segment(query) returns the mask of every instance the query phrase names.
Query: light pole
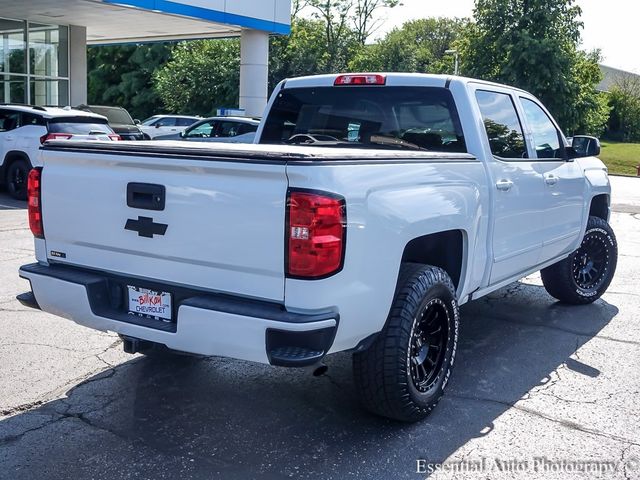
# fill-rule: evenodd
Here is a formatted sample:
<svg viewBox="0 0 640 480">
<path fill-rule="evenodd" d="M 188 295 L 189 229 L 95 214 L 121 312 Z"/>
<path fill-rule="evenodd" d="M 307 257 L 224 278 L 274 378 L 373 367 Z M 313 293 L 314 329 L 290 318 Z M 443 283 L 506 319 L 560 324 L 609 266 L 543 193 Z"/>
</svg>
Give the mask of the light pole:
<svg viewBox="0 0 640 480">
<path fill-rule="evenodd" d="M 454 49 L 449 49 L 451 50 L 446 50 L 444 53 L 447 55 L 454 55 L 455 61 L 454 71 L 454 75 L 458 75 L 459 73 L 459 55 L 458 50 Z"/>
</svg>

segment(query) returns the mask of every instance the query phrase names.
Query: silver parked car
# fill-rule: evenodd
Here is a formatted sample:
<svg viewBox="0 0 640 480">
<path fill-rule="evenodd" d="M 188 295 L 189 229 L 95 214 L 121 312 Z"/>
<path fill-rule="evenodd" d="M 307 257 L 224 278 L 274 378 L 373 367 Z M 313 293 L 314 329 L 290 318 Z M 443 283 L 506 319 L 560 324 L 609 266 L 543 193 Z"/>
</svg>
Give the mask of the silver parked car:
<svg viewBox="0 0 640 480">
<path fill-rule="evenodd" d="M 156 136 L 153 140 L 178 140 L 202 142 L 250 143 L 254 143 L 255 133 L 260 123 L 259 118 L 243 117 L 211 117 L 195 123 L 182 132 L 169 135 Z"/>
</svg>

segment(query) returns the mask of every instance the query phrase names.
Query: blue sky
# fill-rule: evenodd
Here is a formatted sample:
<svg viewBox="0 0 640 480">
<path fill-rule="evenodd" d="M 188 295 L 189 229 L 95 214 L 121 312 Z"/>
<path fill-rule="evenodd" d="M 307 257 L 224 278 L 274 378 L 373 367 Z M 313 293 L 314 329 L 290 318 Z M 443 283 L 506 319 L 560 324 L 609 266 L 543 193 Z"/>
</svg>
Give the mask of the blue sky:
<svg viewBox="0 0 640 480">
<path fill-rule="evenodd" d="M 610 66 L 640 73 L 640 0 L 578 0 L 578 4 L 583 10 L 582 20 L 584 24 L 583 37 L 583 49 L 601 48 L 604 58 L 603 64 Z M 444 2 L 436 0 L 402 0 L 404 5 L 383 13 L 388 18 L 382 30 L 378 34 L 397 26 L 410 19 L 432 16 L 467 17 L 471 16 L 474 0 L 448 0 Z"/>
</svg>

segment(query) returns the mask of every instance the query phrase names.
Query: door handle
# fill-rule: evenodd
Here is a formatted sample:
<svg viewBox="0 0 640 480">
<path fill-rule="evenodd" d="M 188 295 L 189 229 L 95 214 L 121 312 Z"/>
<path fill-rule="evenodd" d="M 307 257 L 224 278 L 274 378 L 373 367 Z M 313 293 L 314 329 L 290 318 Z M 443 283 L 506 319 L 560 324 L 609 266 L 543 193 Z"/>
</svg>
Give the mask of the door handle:
<svg viewBox="0 0 640 480">
<path fill-rule="evenodd" d="M 127 188 L 127 205 L 132 208 L 160 211 L 164 210 L 165 206 L 166 189 L 163 185 L 159 185 L 142 183 L 128 183 Z"/>
<path fill-rule="evenodd" d="M 553 175 L 548 175 L 546 176 L 545 177 L 545 183 L 549 186 L 553 186 L 557 184 L 559 179 L 557 176 Z"/>
<path fill-rule="evenodd" d="M 7 135 L 5 138 L 5 139 L 11 141 L 9 140 L 14 140 L 14 136 L 12 135 Z"/>
<path fill-rule="evenodd" d="M 513 187 L 513 182 L 509 180 L 504 179 L 499 181 L 495 184 L 498 190 L 507 192 L 508 191 Z"/>
</svg>

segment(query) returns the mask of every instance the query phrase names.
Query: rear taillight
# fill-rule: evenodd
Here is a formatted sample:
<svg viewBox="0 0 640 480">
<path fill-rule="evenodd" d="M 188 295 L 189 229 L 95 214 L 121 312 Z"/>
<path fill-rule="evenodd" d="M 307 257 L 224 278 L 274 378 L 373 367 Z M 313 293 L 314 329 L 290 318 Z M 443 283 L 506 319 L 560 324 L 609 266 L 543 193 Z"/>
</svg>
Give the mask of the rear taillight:
<svg viewBox="0 0 640 480">
<path fill-rule="evenodd" d="M 42 217 L 41 192 L 41 168 L 33 168 L 28 175 L 28 212 L 29 224 L 31 231 L 36 238 L 44 238 L 43 222 Z"/>
<path fill-rule="evenodd" d="M 349 75 L 341 75 L 337 77 L 334 83 L 335 86 L 360 85 L 386 85 L 386 76 L 378 74 L 351 74 Z"/>
<path fill-rule="evenodd" d="M 52 140 L 67 140 L 72 138 L 73 136 L 72 134 L 64 133 L 49 133 L 40 137 L 40 143 L 43 144 L 47 141 Z"/>
<path fill-rule="evenodd" d="M 290 191 L 287 204 L 288 213 L 287 232 L 287 247 L 286 270 L 287 276 L 294 278 L 315 279 L 327 277 L 338 272 L 342 267 L 344 258 L 346 226 L 346 206 L 343 198 L 332 194 L 321 192 L 297 191 Z"/>
<path fill-rule="evenodd" d="M 117 134 L 109 134 L 108 137 L 113 141 L 120 141 L 123 139 Z"/>
</svg>

